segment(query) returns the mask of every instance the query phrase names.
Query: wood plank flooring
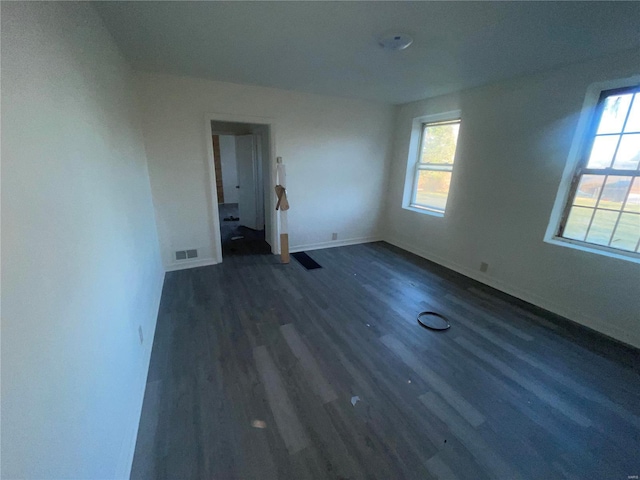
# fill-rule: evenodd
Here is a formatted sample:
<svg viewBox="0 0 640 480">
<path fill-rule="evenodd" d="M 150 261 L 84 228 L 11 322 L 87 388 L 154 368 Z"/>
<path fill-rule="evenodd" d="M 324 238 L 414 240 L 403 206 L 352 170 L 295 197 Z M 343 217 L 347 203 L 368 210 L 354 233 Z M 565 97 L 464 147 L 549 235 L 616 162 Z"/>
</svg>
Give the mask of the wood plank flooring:
<svg viewBox="0 0 640 480">
<path fill-rule="evenodd" d="M 135 479 L 627 479 L 640 474 L 640 352 L 382 242 L 309 252 L 324 268 L 308 271 L 295 262 L 282 266 L 273 255 L 230 256 L 221 265 L 167 273 L 161 304 L 131 478 Z M 448 316 L 452 326 L 445 332 L 427 331 L 416 324 L 416 314 L 432 308 Z"/>
</svg>

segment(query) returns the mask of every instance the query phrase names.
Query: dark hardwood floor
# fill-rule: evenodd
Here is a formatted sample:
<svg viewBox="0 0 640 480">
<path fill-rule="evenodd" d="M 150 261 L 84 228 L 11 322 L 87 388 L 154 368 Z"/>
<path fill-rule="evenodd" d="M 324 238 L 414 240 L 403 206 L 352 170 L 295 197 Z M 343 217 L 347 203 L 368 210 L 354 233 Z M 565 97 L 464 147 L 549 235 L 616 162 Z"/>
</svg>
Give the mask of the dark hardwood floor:
<svg viewBox="0 0 640 480">
<path fill-rule="evenodd" d="M 165 282 L 131 478 L 188 479 L 560 479 L 627 479 L 640 473 L 640 379 L 639 352 L 382 242 L 308 252 L 324 268 L 308 271 L 294 261 L 285 266 L 273 255 L 230 256 L 220 265 L 168 273 Z M 448 316 L 452 326 L 445 332 L 429 331 L 417 325 L 416 314 L 432 308 Z"/>
</svg>

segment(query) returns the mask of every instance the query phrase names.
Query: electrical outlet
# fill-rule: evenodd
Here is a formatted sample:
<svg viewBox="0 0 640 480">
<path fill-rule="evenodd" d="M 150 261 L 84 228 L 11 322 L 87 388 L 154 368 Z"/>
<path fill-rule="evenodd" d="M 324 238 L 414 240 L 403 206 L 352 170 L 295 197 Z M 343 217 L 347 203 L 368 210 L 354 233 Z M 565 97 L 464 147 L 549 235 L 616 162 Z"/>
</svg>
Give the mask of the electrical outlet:
<svg viewBox="0 0 640 480">
<path fill-rule="evenodd" d="M 143 342 L 143 332 L 141 327 L 140 325 L 138 329 L 140 343 L 142 346 Z"/>
<path fill-rule="evenodd" d="M 332 240 L 337 240 L 338 236 L 338 234 L 336 233 L 332 233 Z"/>
<path fill-rule="evenodd" d="M 487 272 L 489 266 L 488 263 L 484 262 L 483 261 L 480 265 L 480 271 L 483 272 Z"/>
</svg>

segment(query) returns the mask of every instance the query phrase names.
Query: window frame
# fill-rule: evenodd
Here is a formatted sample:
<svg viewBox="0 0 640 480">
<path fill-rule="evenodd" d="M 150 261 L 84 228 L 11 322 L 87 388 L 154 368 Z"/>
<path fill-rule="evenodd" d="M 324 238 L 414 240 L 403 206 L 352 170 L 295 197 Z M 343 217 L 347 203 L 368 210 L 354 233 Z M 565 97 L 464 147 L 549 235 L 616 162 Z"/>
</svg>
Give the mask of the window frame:
<svg viewBox="0 0 640 480">
<path fill-rule="evenodd" d="M 573 180 L 578 167 L 583 157 L 583 152 L 591 146 L 593 134 L 590 135 L 600 98 L 604 91 L 619 89 L 626 89 L 640 84 L 640 75 L 636 74 L 627 77 L 601 81 L 588 85 L 582 106 L 573 135 L 573 140 L 564 167 L 562 175 L 543 240 L 547 244 L 563 247 L 633 263 L 640 263 L 640 254 L 633 252 L 558 236 L 559 226 L 567 203 L 572 201 L 573 197 L 569 196 Z"/>
<path fill-rule="evenodd" d="M 562 212 L 555 234 L 556 238 L 594 248 L 606 249 L 622 255 L 638 256 L 638 252 L 616 248 L 609 245 L 604 245 L 588 242 L 585 235 L 585 240 L 580 240 L 564 237 L 564 232 L 580 181 L 584 175 L 605 175 L 605 183 L 609 177 L 632 177 L 629 188 L 633 185 L 635 178 L 640 178 L 640 169 L 631 170 L 613 169 L 613 163 L 618 152 L 628 118 L 635 103 L 639 101 L 640 91 L 640 83 L 611 89 L 601 90 L 597 103 L 593 111 L 577 163 L 573 170 L 571 181 Z M 611 133 L 620 136 L 612 157 L 612 164 L 606 168 L 587 168 L 593 146 L 597 137 L 597 132 L 604 110 L 606 99 L 612 96 L 629 93 L 635 94 L 630 104 L 620 133 Z M 609 242 L 610 244 L 616 230 L 629 195 L 628 190 L 619 212 Z M 597 211 L 597 207 L 604 188 L 600 192 L 593 209 Z M 587 228 L 587 236 L 590 229 L 595 215 L 594 211 Z M 625 132 L 629 134 L 638 132 Z M 639 240 L 636 249 L 638 248 Z"/>
<path fill-rule="evenodd" d="M 456 149 L 452 163 L 430 163 L 421 161 L 426 129 L 430 126 L 435 126 L 457 124 L 461 127 L 461 121 L 460 112 L 450 112 L 454 115 L 449 114 L 444 116 L 424 117 L 415 120 L 419 121 L 419 140 L 412 170 L 412 185 L 408 203 L 405 208 L 432 214 L 438 216 L 444 216 L 446 209 L 446 204 L 444 209 L 435 208 L 435 207 L 421 204 L 417 202 L 417 193 L 419 174 L 420 171 L 439 171 L 450 172 L 453 176 L 453 169 L 455 162 L 455 156 L 457 152 L 458 139 L 456 139 Z M 447 204 L 449 197 L 451 187 L 447 193 Z"/>
</svg>

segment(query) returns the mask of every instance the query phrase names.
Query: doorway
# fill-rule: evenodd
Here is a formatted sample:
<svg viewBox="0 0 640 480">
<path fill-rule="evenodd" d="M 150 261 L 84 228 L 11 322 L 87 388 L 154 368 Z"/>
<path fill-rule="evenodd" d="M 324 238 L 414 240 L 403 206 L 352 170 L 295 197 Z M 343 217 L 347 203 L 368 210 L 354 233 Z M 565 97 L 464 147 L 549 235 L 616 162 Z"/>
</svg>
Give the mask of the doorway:
<svg viewBox="0 0 640 480">
<path fill-rule="evenodd" d="M 270 150 L 269 125 L 234 122 L 211 121 L 212 142 L 216 183 L 215 187 L 218 204 L 221 249 L 223 258 L 241 255 L 259 255 L 270 254 L 272 250 L 265 235 L 266 205 L 265 194 L 270 188 L 268 181 Z"/>
</svg>

